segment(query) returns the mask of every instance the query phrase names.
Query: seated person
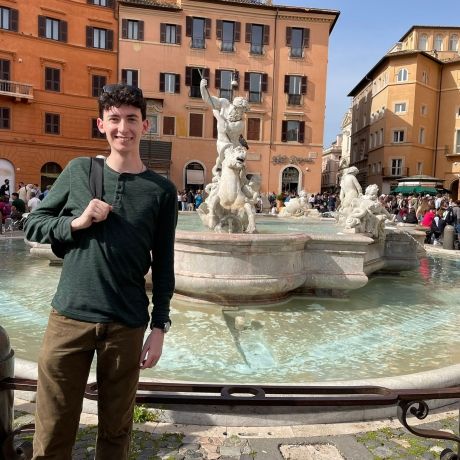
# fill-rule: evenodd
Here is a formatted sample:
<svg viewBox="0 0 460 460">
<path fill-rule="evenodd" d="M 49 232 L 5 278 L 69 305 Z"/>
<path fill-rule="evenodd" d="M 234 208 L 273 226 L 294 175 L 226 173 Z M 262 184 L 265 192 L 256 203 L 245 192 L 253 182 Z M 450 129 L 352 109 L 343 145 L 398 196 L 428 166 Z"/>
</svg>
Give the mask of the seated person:
<svg viewBox="0 0 460 460">
<path fill-rule="evenodd" d="M 2 223 L 4 224 L 6 219 L 10 217 L 11 213 L 11 205 L 9 202 L 9 197 L 7 196 L 2 196 L 0 199 L 0 212 L 2 216 Z"/>
<path fill-rule="evenodd" d="M 26 206 L 25 202 L 21 199 L 19 198 L 19 194 L 13 191 L 12 196 L 13 200 L 11 204 L 11 218 L 15 221 L 19 220 L 23 217 L 22 216 L 26 211 Z"/>
</svg>

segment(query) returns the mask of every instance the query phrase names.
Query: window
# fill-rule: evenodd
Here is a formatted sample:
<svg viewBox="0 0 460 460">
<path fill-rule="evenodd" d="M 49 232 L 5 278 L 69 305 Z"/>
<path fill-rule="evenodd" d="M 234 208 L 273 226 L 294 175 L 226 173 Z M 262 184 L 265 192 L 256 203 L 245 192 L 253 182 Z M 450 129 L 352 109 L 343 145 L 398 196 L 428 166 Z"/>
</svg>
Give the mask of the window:
<svg viewBox="0 0 460 460">
<path fill-rule="evenodd" d="M 417 162 L 416 169 L 416 174 L 418 175 L 422 175 L 423 173 L 423 162 Z"/>
<path fill-rule="evenodd" d="M 50 134 L 56 134 L 56 135 L 60 134 L 60 114 L 46 113 L 45 116 L 45 133 Z"/>
<path fill-rule="evenodd" d="M 392 159 L 391 162 L 391 175 L 394 176 L 401 176 L 402 174 L 402 159 Z"/>
<path fill-rule="evenodd" d="M 113 31 L 111 30 L 87 26 L 86 29 L 86 43 L 87 47 L 96 48 L 100 49 L 113 50 Z"/>
<path fill-rule="evenodd" d="M 18 10 L 10 8 L 4 7 L 0 7 L 0 28 L 2 29 L 9 30 L 17 32 L 18 30 Z"/>
<path fill-rule="evenodd" d="M 233 92 L 232 81 L 235 77 L 235 72 L 228 70 L 223 70 L 217 69 L 215 75 L 215 87 L 219 89 L 219 97 L 224 98 L 230 101 L 233 99 Z"/>
<path fill-rule="evenodd" d="M 102 91 L 103 87 L 107 84 L 107 80 L 106 76 L 100 75 L 92 75 L 92 96 L 95 97 L 99 97 Z"/>
<path fill-rule="evenodd" d="M 59 92 L 60 90 L 60 69 L 53 68 L 49 67 L 45 67 L 45 88 L 46 90 Z"/>
<path fill-rule="evenodd" d="M 420 112 L 422 116 L 426 116 L 427 114 L 427 106 L 423 104 L 422 104 L 420 108 Z"/>
<path fill-rule="evenodd" d="M 428 49 L 428 38 L 426 34 L 421 34 L 419 38 L 418 50 L 425 51 Z"/>
<path fill-rule="evenodd" d="M 267 92 L 268 82 L 268 75 L 259 73 L 245 72 L 244 90 L 249 92 L 248 101 L 256 103 L 261 102 L 262 98 L 262 92 Z"/>
<path fill-rule="evenodd" d="M 304 143 L 305 122 L 301 121 L 291 120 L 282 120 L 282 142 L 291 142 L 291 141 L 295 142 Z"/>
<path fill-rule="evenodd" d="M 185 85 L 190 87 L 189 97 L 201 98 L 200 83 L 202 78 L 201 75 L 209 81 L 209 69 L 207 68 L 190 67 L 186 67 L 185 81 Z"/>
<path fill-rule="evenodd" d="M 176 74 L 168 73 L 160 73 L 160 92 L 171 93 L 180 93 L 180 75 Z"/>
<path fill-rule="evenodd" d="M 44 38 L 50 39 L 58 41 L 67 42 L 67 22 L 65 21 L 43 16 L 38 16 L 38 36 Z"/>
<path fill-rule="evenodd" d="M 460 118 L 460 106 L 459 106 L 456 111 L 456 117 L 459 118 Z"/>
<path fill-rule="evenodd" d="M 379 131 L 379 145 L 382 145 L 383 143 L 384 135 L 384 131 L 382 127 Z"/>
<path fill-rule="evenodd" d="M 199 113 L 190 113 L 189 120 L 189 136 L 192 137 L 203 137 L 203 114 Z"/>
<path fill-rule="evenodd" d="M 458 35 L 454 34 L 449 37 L 449 51 L 458 51 Z"/>
<path fill-rule="evenodd" d="M 180 25 L 161 23 L 160 26 L 160 43 L 177 44 L 181 44 L 181 27 Z"/>
<path fill-rule="evenodd" d="M 194 17 L 186 16 L 186 36 L 191 37 L 191 48 L 204 49 L 205 47 L 205 39 L 210 38 L 211 24 L 211 20 L 207 18 Z"/>
<path fill-rule="evenodd" d="M 140 40 L 144 40 L 144 21 L 135 20 L 127 19 L 122 19 L 122 39 Z"/>
<path fill-rule="evenodd" d="M 419 143 L 421 144 L 425 144 L 425 128 L 421 127 L 419 131 Z"/>
<path fill-rule="evenodd" d="M 404 130 L 396 130 L 394 131 L 393 132 L 393 142 L 396 143 L 400 143 L 404 142 Z"/>
<path fill-rule="evenodd" d="M 408 73 L 407 69 L 403 68 L 399 70 L 397 76 L 397 80 L 398 82 L 407 81 L 408 79 Z"/>
<path fill-rule="evenodd" d="M 112 8 L 113 6 L 113 0 L 87 0 L 87 3 L 95 5 L 107 7 Z"/>
<path fill-rule="evenodd" d="M 423 72 L 422 70 L 422 74 L 421 79 L 423 83 L 428 84 L 428 73 L 425 69 Z"/>
<path fill-rule="evenodd" d="M 217 20 L 216 25 L 216 35 L 219 40 L 221 40 L 221 51 L 228 52 L 234 52 L 234 43 L 240 41 L 240 34 L 241 26 L 239 22 Z"/>
<path fill-rule="evenodd" d="M 4 107 L 0 107 L 0 129 L 10 129 L 10 108 Z"/>
<path fill-rule="evenodd" d="M 148 133 L 154 135 L 158 135 L 159 133 L 159 124 L 158 115 L 154 114 L 150 115 L 147 116 L 147 117 L 149 121 L 149 129 Z"/>
<path fill-rule="evenodd" d="M 6 80 L 6 81 L 10 80 L 10 60 L 0 59 L 0 79 L 2 80 Z M 6 88 L 6 83 L 5 86 Z M 4 89 L 3 87 L 2 90 Z"/>
<path fill-rule="evenodd" d="M 434 44 L 434 49 L 437 51 L 442 51 L 443 47 L 443 36 L 439 34 L 438 33 L 435 37 Z"/>
<path fill-rule="evenodd" d="M 460 130 L 456 130 L 456 135 L 455 152 L 456 154 L 460 154 Z"/>
<path fill-rule="evenodd" d="M 166 135 L 174 135 L 175 133 L 175 117 L 165 116 L 163 118 L 163 134 Z"/>
<path fill-rule="evenodd" d="M 261 122 L 260 118 L 247 118 L 247 139 L 248 141 L 255 140 L 253 141 L 258 141 L 260 140 L 261 130 Z"/>
<path fill-rule="evenodd" d="M 269 44 L 269 25 L 251 24 L 247 23 L 246 28 L 245 39 L 246 43 L 250 43 L 250 53 L 256 55 L 262 55 L 264 50 L 263 46 Z"/>
<path fill-rule="evenodd" d="M 373 148 L 374 146 L 374 135 L 371 133 L 369 137 L 369 148 Z"/>
<path fill-rule="evenodd" d="M 288 104 L 293 105 L 301 105 L 301 95 L 306 94 L 307 88 L 307 76 L 300 76 L 286 75 L 284 83 L 284 92 L 288 94 Z"/>
<path fill-rule="evenodd" d="M 405 102 L 403 103 L 396 103 L 395 106 L 395 113 L 401 113 L 406 112 L 406 104 Z"/>
<path fill-rule="evenodd" d="M 290 47 L 290 57 L 296 57 L 300 58 L 303 57 L 303 52 L 304 48 L 309 48 L 310 29 L 304 28 L 296 28 L 286 27 L 286 46 Z"/>
<path fill-rule="evenodd" d="M 96 118 L 92 118 L 91 121 L 91 137 L 94 139 L 104 139 L 106 138 L 105 134 L 100 132 L 98 127 L 97 124 L 97 120 Z"/>
<path fill-rule="evenodd" d="M 130 69 L 122 69 L 122 83 L 136 87 L 138 87 L 138 82 L 139 84 L 138 77 L 138 70 Z"/>
</svg>

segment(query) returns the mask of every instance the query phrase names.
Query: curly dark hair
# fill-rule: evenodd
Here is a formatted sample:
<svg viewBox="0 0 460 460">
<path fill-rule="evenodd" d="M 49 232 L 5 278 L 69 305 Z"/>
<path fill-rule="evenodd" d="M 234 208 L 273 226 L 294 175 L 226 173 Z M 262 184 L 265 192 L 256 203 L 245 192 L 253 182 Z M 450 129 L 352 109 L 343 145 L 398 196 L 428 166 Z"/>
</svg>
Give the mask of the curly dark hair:
<svg viewBox="0 0 460 460">
<path fill-rule="evenodd" d="M 102 118 L 104 110 L 108 110 L 112 107 L 119 107 L 123 105 L 130 105 L 138 108 L 141 110 L 142 120 L 146 120 L 146 102 L 143 96 L 142 90 L 136 87 L 124 84 L 105 85 L 98 101 L 100 118 Z"/>
</svg>

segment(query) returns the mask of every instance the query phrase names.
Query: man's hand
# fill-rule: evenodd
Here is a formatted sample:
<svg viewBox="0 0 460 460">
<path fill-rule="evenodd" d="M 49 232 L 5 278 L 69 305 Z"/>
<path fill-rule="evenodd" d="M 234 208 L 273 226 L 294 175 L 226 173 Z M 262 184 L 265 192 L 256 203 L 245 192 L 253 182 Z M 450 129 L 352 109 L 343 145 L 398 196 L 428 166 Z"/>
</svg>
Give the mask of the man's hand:
<svg viewBox="0 0 460 460">
<path fill-rule="evenodd" d="M 200 84 L 200 88 L 204 88 L 207 87 L 208 84 L 207 80 L 203 78 L 202 80 L 201 78 Z"/>
<path fill-rule="evenodd" d="M 83 211 L 82 215 L 75 219 L 71 223 L 71 230 L 74 231 L 81 230 L 90 227 L 94 223 L 103 221 L 107 219 L 108 215 L 112 209 L 112 206 L 98 199 L 92 199 L 89 203 L 85 210 Z"/>
<path fill-rule="evenodd" d="M 153 328 L 146 340 L 143 347 L 140 358 L 140 368 L 143 369 L 154 367 L 157 363 L 161 357 L 165 333 L 161 329 Z"/>
</svg>

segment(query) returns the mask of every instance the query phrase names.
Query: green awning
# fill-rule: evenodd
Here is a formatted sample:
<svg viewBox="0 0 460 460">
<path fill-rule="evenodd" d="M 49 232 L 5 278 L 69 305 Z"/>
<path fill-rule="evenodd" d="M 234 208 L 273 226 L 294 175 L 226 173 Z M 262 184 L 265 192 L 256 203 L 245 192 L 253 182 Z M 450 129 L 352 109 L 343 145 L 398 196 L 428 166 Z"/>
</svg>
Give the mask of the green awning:
<svg viewBox="0 0 460 460">
<path fill-rule="evenodd" d="M 430 187 L 416 186 L 414 190 L 415 192 L 420 193 L 433 194 L 437 194 L 438 192 L 438 190 L 436 188 Z"/>
<path fill-rule="evenodd" d="M 415 186 L 399 186 L 395 188 L 392 192 L 397 193 L 407 194 L 416 193 L 435 194 L 438 193 L 437 189 L 432 187 L 422 186 L 419 185 Z"/>
</svg>

